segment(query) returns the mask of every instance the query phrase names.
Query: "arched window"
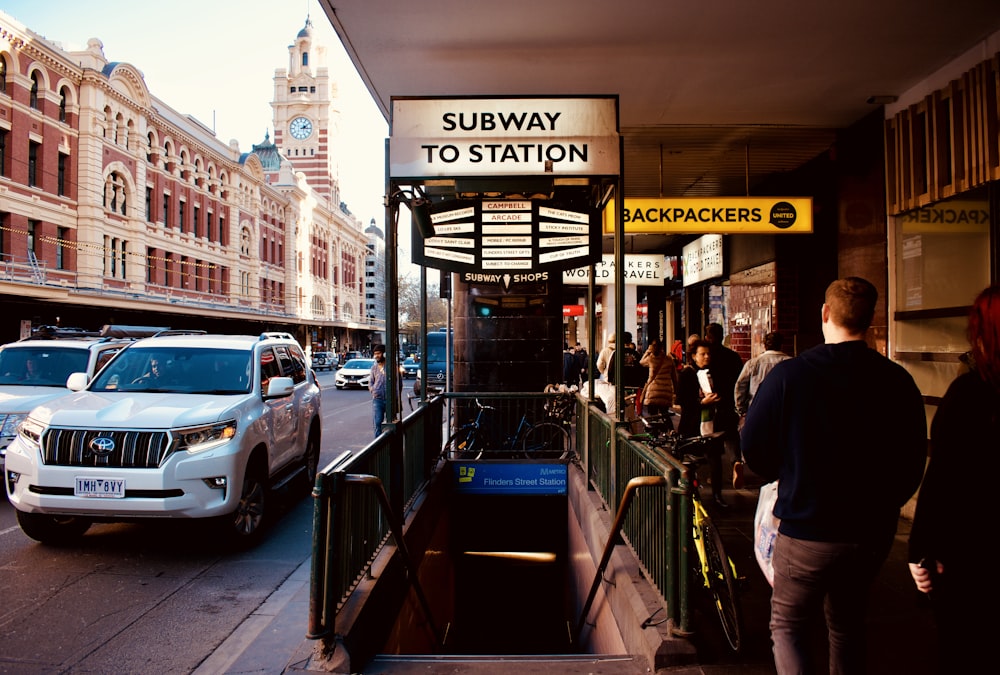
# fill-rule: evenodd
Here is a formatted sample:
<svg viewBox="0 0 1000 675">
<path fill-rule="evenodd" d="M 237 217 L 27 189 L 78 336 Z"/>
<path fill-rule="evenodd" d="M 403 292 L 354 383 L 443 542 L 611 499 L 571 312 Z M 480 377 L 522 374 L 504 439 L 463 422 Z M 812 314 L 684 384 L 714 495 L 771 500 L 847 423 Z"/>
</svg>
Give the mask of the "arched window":
<svg viewBox="0 0 1000 675">
<path fill-rule="evenodd" d="M 251 234 L 249 228 L 243 227 L 241 233 L 241 237 L 240 250 L 243 255 L 249 256 L 251 251 Z"/>
<path fill-rule="evenodd" d="M 7 94 L 6 86 L 7 78 L 7 65 L 6 58 L 2 55 L 0 55 L 0 93 Z"/>
<path fill-rule="evenodd" d="M 67 90 L 64 86 L 60 91 L 59 117 L 59 121 L 65 123 L 67 120 Z"/>
<path fill-rule="evenodd" d="M 123 215 L 127 215 L 127 194 L 125 181 L 119 173 L 115 172 L 111 172 L 106 178 L 104 188 L 103 204 L 104 208 L 116 213 Z"/>
<path fill-rule="evenodd" d="M 306 68 L 309 64 L 309 59 L 308 52 L 303 52 L 302 55 L 302 66 Z"/>
<path fill-rule="evenodd" d="M 29 104 L 32 109 L 38 109 L 39 80 L 37 72 L 32 72 L 31 77 L 31 86 L 29 100 Z"/>
</svg>

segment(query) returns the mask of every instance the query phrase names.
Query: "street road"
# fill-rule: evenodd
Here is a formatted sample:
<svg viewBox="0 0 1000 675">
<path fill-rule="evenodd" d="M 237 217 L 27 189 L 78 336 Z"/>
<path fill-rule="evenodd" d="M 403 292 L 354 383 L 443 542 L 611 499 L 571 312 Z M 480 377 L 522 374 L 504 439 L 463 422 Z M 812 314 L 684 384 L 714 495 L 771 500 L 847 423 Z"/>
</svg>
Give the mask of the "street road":
<svg viewBox="0 0 1000 675">
<path fill-rule="evenodd" d="M 80 544 L 69 549 L 44 546 L 26 537 L 17 525 L 13 507 L 4 499 L 0 501 L 0 577 L 5 601 L 0 609 L 0 673 L 34 674 L 72 672 L 115 673 L 190 673 L 311 555 L 312 503 L 301 489 L 297 493 L 277 495 L 270 503 L 275 512 L 262 544 L 252 550 L 233 554 L 217 547 L 208 531 L 195 521 L 133 524 L 94 524 Z M 367 390 L 335 390 L 333 372 L 317 374 L 323 390 L 323 444 L 321 468 L 346 449 L 359 450 L 372 440 L 370 399 Z"/>
</svg>

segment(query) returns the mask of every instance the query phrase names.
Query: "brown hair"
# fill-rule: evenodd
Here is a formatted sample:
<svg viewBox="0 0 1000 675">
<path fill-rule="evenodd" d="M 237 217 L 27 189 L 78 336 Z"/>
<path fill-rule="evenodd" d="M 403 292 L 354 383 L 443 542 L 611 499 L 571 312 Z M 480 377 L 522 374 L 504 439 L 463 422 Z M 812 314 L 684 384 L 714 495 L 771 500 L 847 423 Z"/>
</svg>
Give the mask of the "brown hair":
<svg viewBox="0 0 1000 675">
<path fill-rule="evenodd" d="M 854 334 L 864 334 L 872 323 L 878 297 L 878 292 L 872 283 L 860 277 L 851 276 L 834 281 L 828 286 L 825 296 L 825 301 L 830 310 L 830 317 L 834 324 L 842 327 Z"/>
</svg>

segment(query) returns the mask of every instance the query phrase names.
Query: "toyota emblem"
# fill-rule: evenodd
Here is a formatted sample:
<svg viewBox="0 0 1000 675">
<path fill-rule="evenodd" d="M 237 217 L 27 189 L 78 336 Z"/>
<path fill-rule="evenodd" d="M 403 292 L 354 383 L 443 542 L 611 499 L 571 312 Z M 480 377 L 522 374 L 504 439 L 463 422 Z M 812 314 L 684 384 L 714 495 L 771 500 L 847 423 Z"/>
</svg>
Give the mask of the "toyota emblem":
<svg viewBox="0 0 1000 675">
<path fill-rule="evenodd" d="M 96 437 L 90 441 L 89 446 L 94 455 L 101 457 L 105 457 L 111 454 L 115 448 L 115 443 L 113 439 L 108 437 Z"/>
</svg>

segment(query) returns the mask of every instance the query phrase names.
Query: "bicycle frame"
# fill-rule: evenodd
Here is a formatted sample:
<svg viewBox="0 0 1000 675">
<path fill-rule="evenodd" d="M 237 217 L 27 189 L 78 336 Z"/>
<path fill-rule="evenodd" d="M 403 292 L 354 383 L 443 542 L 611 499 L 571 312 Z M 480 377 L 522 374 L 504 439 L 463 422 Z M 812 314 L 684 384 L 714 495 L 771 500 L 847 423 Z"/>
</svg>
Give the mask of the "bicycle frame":
<svg viewBox="0 0 1000 675">
<path fill-rule="evenodd" d="M 704 457 L 694 457 L 680 453 L 680 460 L 686 469 L 679 482 L 679 487 L 692 498 L 681 506 L 681 523 L 690 523 L 690 530 L 684 534 L 684 550 L 691 556 L 697 556 L 697 566 L 694 559 L 689 557 L 690 564 L 680 566 L 679 574 L 681 583 L 692 589 L 697 582 L 695 575 L 700 576 L 700 585 L 709 592 L 716 607 L 726 638 L 735 652 L 740 650 L 742 633 L 739 603 L 736 593 L 739 579 L 735 564 L 726 552 L 718 532 L 700 497 L 700 486 L 696 470 L 705 461 Z M 698 443 L 706 437 L 686 443 L 679 439 L 672 446 L 674 456 L 685 447 Z M 680 609 L 683 615 L 692 609 L 686 605 Z M 682 602 L 687 603 L 687 596 L 682 596 Z M 712 563 L 714 559 L 716 564 L 714 570 Z"/>
</svg>

